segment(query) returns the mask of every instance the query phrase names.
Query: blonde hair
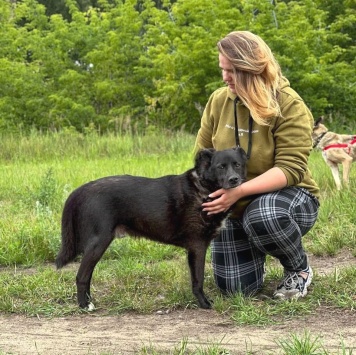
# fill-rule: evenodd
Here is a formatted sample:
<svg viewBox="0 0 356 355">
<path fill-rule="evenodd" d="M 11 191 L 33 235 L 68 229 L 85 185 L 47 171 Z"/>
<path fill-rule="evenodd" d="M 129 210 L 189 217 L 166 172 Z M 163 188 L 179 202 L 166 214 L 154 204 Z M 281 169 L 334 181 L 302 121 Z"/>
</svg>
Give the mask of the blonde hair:
<svg viewBox="0 0 356 355">
<path fill-rule="evenodd" d="M 252 117 L 258 124 L 267 125 L 269 118 L 281 115 L 280 106 L 278 102 L 278 92 L 282 75 L 280 67 L 271 50 L 267 44 L 258 36 L 248 31 L 233 31 L 217 43 L 219 52 L 232 64 L 235 80 L 235 89 L 237 95 L 243 103 L 250 111 Z"/>
</svg>

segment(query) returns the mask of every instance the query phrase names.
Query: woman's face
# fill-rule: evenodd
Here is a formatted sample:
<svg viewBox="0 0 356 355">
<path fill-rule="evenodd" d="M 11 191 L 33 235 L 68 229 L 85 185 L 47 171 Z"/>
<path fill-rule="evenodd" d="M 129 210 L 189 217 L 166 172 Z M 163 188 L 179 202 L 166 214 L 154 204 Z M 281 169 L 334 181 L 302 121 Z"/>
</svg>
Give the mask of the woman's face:
<svg viewBox="0 0 356 355">
<path fill-rule="evenodd" d="M 228 86 L 231 91 L 235 94 L 236 94 L 234 79 L 234 74 L 232 65 L 226 57 L 225 57 L 221 54 L 219 54 L 219 66 L 222 72 L 222 76 L 223 80 Z"/>
</svg>

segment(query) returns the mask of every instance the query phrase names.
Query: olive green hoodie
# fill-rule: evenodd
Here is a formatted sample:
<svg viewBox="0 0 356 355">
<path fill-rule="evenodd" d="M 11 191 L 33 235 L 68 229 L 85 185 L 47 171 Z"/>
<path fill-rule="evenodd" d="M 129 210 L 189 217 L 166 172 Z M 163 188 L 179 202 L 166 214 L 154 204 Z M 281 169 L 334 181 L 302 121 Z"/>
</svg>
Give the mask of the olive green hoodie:
<svg viewBox="0 0 356 355">
<path fill-rule="evenodd" d="M 303 187 L 319 199 L 319 188 L 311 176 L 308 166 L 308 158 L 313 145 L 311 135 L 313 127 L 313 116 L 301 98 L 290 86 L 288 80 L 284 78 L 280 89 L 279 100 L 281 111 L 281 116 L 272 118 L 267 126 L 257 124 L 253 121 L 252 132 L 252 143 L 251 156 L 247 163 L 247 181 L 258 176 L 273 167 L 279 167 L 287 177 L 287 186 L 296 186 Z M 215 91 L 210 97 L 203 114 L 201 121 L 201 126 L 196 139 L 195 152 L 203 148 L 214 148 L 219 151 L 236 146 L 235 137 L 234 107 L 236 95 L 232 93 L 228 87 L 224 87 Z M 240 145 L 247 153 L 249 136 L 249 109 L 239 101 L 237 106 L 238 128 Z M 246 198 L 237 202 L 236 207 L 232 216 L 238 217 L 252 198 Z"/>
</svg>

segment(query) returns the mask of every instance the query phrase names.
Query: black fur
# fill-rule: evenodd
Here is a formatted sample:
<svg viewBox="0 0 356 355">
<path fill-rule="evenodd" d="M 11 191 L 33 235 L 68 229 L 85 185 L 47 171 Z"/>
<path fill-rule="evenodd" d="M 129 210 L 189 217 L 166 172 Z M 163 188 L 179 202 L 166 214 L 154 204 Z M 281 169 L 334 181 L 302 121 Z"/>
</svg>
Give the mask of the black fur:
<svg viewBox="0 0 356 355">
<path fill-rule="evenodd" d="M 90 300 L 90 284 L 94 268 L 114 238 L 120 235 L 142 236 L 152 240 L 185 248 L 188 253 L 188 259 L 191 275 L 192 289 L 201 308 L 208 308 L 212 306 L 203 291 L 205 257 L 207 249 L 212 239 L 216 237 L 227 213 L 208 215 L 202 212 L 201 204 L 208 194 L 220 188 L 228 189 L 238 186 L 245 180 L 246 171 L 246 154 L 240 147 L 221 151 L 210 149 L 201 150 L 196 156 L 194 168 L 180 175 L 171 175 L 158 178 L 148 178 L 128 175 L 105 177 L 85 184 L 73 191 L 66 201 L 62 217 L 62 247 L 55 261 L 58 269 L 74 260 L 77 255 L 83 254 L 76 279 L 78 304 L 83 308 L 88 307 Z"/>
</svg>

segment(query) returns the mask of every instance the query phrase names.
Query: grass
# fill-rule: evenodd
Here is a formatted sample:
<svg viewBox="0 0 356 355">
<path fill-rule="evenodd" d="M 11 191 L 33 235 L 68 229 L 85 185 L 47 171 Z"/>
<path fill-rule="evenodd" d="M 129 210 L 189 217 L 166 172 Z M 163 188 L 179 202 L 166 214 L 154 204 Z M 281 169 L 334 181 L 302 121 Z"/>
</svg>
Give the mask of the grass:
<svg viewBox="0 0 356 355">
<path fill-rule="evenodd" d="M 356 204 L 354 200 L 356 188 L 356 170 L 354 167 L 351 171 L 349 188 L 345 188 L 340 191 L 337 191 L 329 168 L 322 159 L 320 152 L 313 152 L 310 156 L 310 164 L 314 179 L 317 181 L 321 191 L 321 206 L 317 223 L 305 238 L 305 244 L 309 251 L 316 255 L 327 255 L 334 256 L 344 248 L 350 250 L 353 255 L 356 256 Z"/>
<path fill-rule="evenodd" d="M 59 225 L 62 206 L 70 191 L 83 183 L 106 175 L 123 174 L 143 175 L 153 177 L 169 174 L 179 174 L 192 166 L 192 156 L 193 136 L 177 134 L 176 139 L 165 135 L 138 137 L 122 137 L 110 136 L 100 137 L 91 135 L 85 136 L 71 132 L 67 134 L 37 135 L 33 134 L 29 137 L 2 137 L 0 144 L 0 205 L 2 212 L 0 223 L 0 265 L 12 265 L 16 264 L 29 265 L 45 261 L 52 261 L 59 245 Z"/>
<path fill-rule="evenodd" d="M 151 261 L 140 259 L 124 259 L 115 261 L 106 259 L 99 263 L 94 273 L 93 280 L 93 289 L 94 303 L 101 312 L 108 314 L 118 314 L 127 311 L 134 311 L 142 313 L 149 313 L 162 309 L 169 309 L 191 307 L 196 307 L 196 303 L 190 289 L 189 276 L 184 255 L 177 255 L 171 259 Z M 316 276 L 313 292 L 305 300 L 296 302 L 279 302 L 271 299 L 247 298 L 237 295 L 230 297 L 222 297 L 216 290 L 211 275 L 211 271 L 207 266 L 207 278 L 205 286 L 207 294 L 214 299 L 214 308 L 221 313 L 228 313 L 235 322 L 240 325 L 252 324 L 262 326 L 279 322 L 298 316 L 303 316 L 314 313 L 322 305 L 348 310 L 354 310 L 356 305 L 355 299 L 356 289 L 355 285 L 356 271 L 354 267 L 346 268 L 327 276 Z M 77 308 L 76 304 L 74 283 L 77 265 L 71 266 L 58 273 L 52 265 L 41 265 L 35 268 L 28 269 L 15 267 L 0 271 L 1 288 L 0 312 L 23 313 L 31 316 L 38 315 L 51 315 L 58 316 L 83 312 Z M 266 285 L 273 281 L 267 279 Z"/>
<path fill-rule="evenodd" d="M 85 182 L 106 175 L 129 174 L 153 177 L 170 174 L 179 174 L 193 166 L 192 149 L 195 137 L 180 132 L 175 134 L 165 132 L 145 136 L 83 135 L 68 130 L 60 133 L 42 134 L 34 132 L 28 136 L 0 136 L 0 205 L 2 213 L 0 224 L 0 312 L 47 316 L 60 316 L 81 313 L 76 304 L 74 279 L 78 265 L 74 264 L 58 272 L 54 269 L 53 262 L 60 245 L 60 220 L 62 206 L 70 191 Z M 131 311 L 150 313 L 161 309 L 190 308 L 197 307 L 191 291 L 185 252 L 176 248 L 141 239 L 127 238 L 114 241 L 94 271 L 93 282 L 93 295 L 98 311 L 104 314 L 115 314 Z M 205 286 L 206 292 L 213 300 L 215 310 L 232 318 L 237 325 L 265 326 L 292 318 L 315 313 L 321 305 L 354 311 L 356 307 L 356 270 L 352 267 L 341 269 L 328 276 L 316 275 L 313 291 L 307 299 L 297 302 L 277 302 L 271 299 L 245 298 L 238 295 L 223 298 L 214 285 L 208 254 Z M 330 172 L 318 152 L 313 152 L 310 159 L 311 170 L 322 191 L 319 219 L 315 226 L 303 239 L 308 252 L 321 256 L 333 256 L 346 249 L 356 256 L 356 206 L 354 199 L 356 188 L 356 170 L 352 170 L 350 188 L 336 192 Z M 303 354 L 309 352 L 289 352 L 288 347 L 302 347 L 304 342 L 316 347 L 320 344 L 304 334 L 299 345 L 296 336 L 279 344 L 286 354 Z M 267 285 L 275 284 L 282 276 L 282 270 L 273 263 L 267 262 Z M 214 344 L 206 354 L 225 354 L 218 344 Z M 183 341 L 171 354 L 183 354 L 188 341 Z M 152 347 L 141 354 L 160 354 Z M 198 350 L 190 354 L 204 354 Z"/>
<path fill-rule="evenodd" d="M 162 349 L 157 348 L 155 345 L 144 346 L 138 353 L 138 355 L 189 355 L 187 354 L 194 355 L 228 355 L 231 353 L 223 347 L 219 342 L 209 344 L 202 349 L 200 346 L 195 346 L 195 348 L 192 348 L 189 343 L 189 339 L 183 337 L 183 340 L 178 344 L 174 346 L 172 350 Z"/>
<path fill-rule="evenodd" d="M 324 345 L 322 337 L 318 335 L 314 336 L 307 331 L 300 333 L 291 333 L 288 337 L 276 340 L 275 342 L 278 346 L 280 350 L 277 354 L 292 355 L 328 355 L 330 353 Z M 189 339 L 184 338 L 180 343 L 174 346 L 172 350 L 160 349 L 152 345 L 143 347 L 137 355 L 209 355 L 231 355 L 230 351 L 223 347 L 220 342 L 208 344 L 204 349 L 198 346 L 194 347 L 190 346 Z M 340 348 L 337 353 L 333 352 L 333 354 L 344 355 L 353 355 L 353 350 L 346 347 L 342 339 L 340 339 Z M 247 343 L 244 352 L 247 355 L 252 354 L 256 354 Z M 270 355 L 275 354 L 275 350 L 266 350 L 265 354 Z M 243 352 L 240 351 L 239 354 Z"/>
</svg>

